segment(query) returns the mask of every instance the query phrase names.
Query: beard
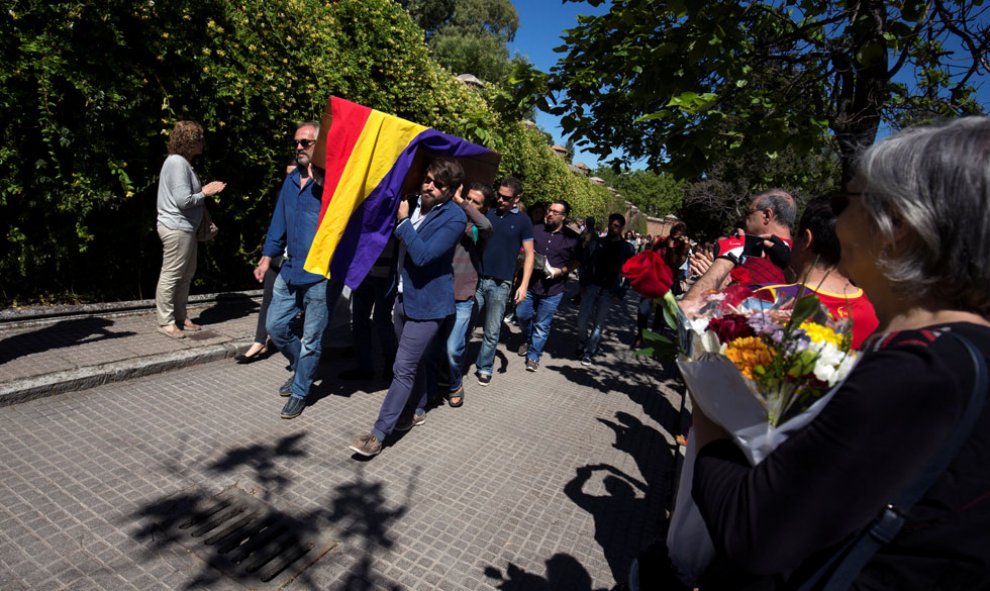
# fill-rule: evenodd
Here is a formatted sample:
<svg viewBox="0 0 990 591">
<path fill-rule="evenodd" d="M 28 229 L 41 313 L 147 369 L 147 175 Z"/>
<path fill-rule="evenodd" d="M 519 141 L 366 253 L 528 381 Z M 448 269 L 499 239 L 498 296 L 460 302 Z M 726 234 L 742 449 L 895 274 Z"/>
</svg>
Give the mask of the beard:
<svg viewBox="0 0 990 591">
<path fill-rule="evenodd" d="M 295 159 L 297 166 L 304 168 L 308 167 L 311 162 L 311 159 L 308 153 L 302 152 L 298 152 Z"/>
</svg>

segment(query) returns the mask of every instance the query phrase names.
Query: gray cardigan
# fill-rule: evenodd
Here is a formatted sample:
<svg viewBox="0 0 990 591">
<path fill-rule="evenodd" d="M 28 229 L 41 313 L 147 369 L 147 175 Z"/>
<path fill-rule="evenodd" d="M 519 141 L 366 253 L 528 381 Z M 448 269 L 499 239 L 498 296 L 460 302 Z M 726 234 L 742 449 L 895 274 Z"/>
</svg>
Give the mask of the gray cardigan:
<svg viewBox="0 0 990 591">
<path fill-rule="evenodd" d="M 196 231 L 203 217 L 205 196 L 202 192 L 201 184 L 190 164 L 182 155 L 172 154 L 167 157 L 161 170 L 158 188 L 157 203 L 158 214 L 157 223 L 169 229 L 190 232 Z"/>
</svg>

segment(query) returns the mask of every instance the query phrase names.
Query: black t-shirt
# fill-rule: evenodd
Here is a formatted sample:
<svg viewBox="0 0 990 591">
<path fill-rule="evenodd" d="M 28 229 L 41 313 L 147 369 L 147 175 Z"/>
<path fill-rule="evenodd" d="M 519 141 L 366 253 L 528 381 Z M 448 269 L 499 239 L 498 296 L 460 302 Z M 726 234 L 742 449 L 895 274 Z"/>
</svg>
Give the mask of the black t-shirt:
<svg viewBox="0 0 990 591">
<path fill-rule="evenodd" d="M 975 381 L 975 368 L 962 344 L 943 333 L 950 331 L 967 337 L 987 356 L 990 351 L 990 329 L 975 324 L 957 323 L 921 330 L 889 334 L 867 344 L 867 352 L 831 401 L 809 425 L 792 436 L 756 467 L 750 467 L 737 447 L 727 440 L 714 441 L 700 450 L 695 467 L 693 494 L 719 554 L 747 571 L 762 575 L 777 574 L 785 589 L 817 568 L 836 548 L 867 525 L 885 505 L 910 486 L 959 421 Z M 905 528 L 872 559 L 857 579 L 853 589 L 990 589 L 990 407 L 988 403 L 956 460 L 909 513 Z"/>
</svg>

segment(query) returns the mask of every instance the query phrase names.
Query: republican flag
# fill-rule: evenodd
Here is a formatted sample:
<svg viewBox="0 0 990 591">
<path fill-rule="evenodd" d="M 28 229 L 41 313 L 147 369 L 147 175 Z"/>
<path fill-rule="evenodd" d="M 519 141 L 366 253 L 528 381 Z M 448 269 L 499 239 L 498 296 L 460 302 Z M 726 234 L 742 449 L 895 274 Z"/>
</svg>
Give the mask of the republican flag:
<svg viewBox="0 0 990 591">
<path fill-rule="evenodd" d="M 416 193 L 429 157 L 441 156 L 459 160 L 466 170 L 465 182 L 492 182 L 498 168 L 499 154 L 462 139 L 332 96 L 322 122 L 313 163 L 326 162 L 319 226 L 304 266 L 307 271 L 328 277 L 343 278 L 345 284 L 353 289 L 359 285 L 384 249 L 395 223 L 395 214 L 401 196 Z"/>
</svg>

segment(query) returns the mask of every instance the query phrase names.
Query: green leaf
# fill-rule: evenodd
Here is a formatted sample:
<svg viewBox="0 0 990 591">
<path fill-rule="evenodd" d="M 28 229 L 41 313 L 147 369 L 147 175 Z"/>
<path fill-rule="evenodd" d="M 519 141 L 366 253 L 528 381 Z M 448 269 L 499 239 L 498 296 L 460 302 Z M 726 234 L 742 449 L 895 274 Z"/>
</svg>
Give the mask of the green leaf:
<svg viewBox="0 0 990 591">
<path fill-rule="evenodd" d="M 818 312 L 821 308 L 821 304 L 816 296 L 810 294 L 801 297 L 796 301 L 789 324 L 792 329 L 795 329 Z"/>
</svg>

